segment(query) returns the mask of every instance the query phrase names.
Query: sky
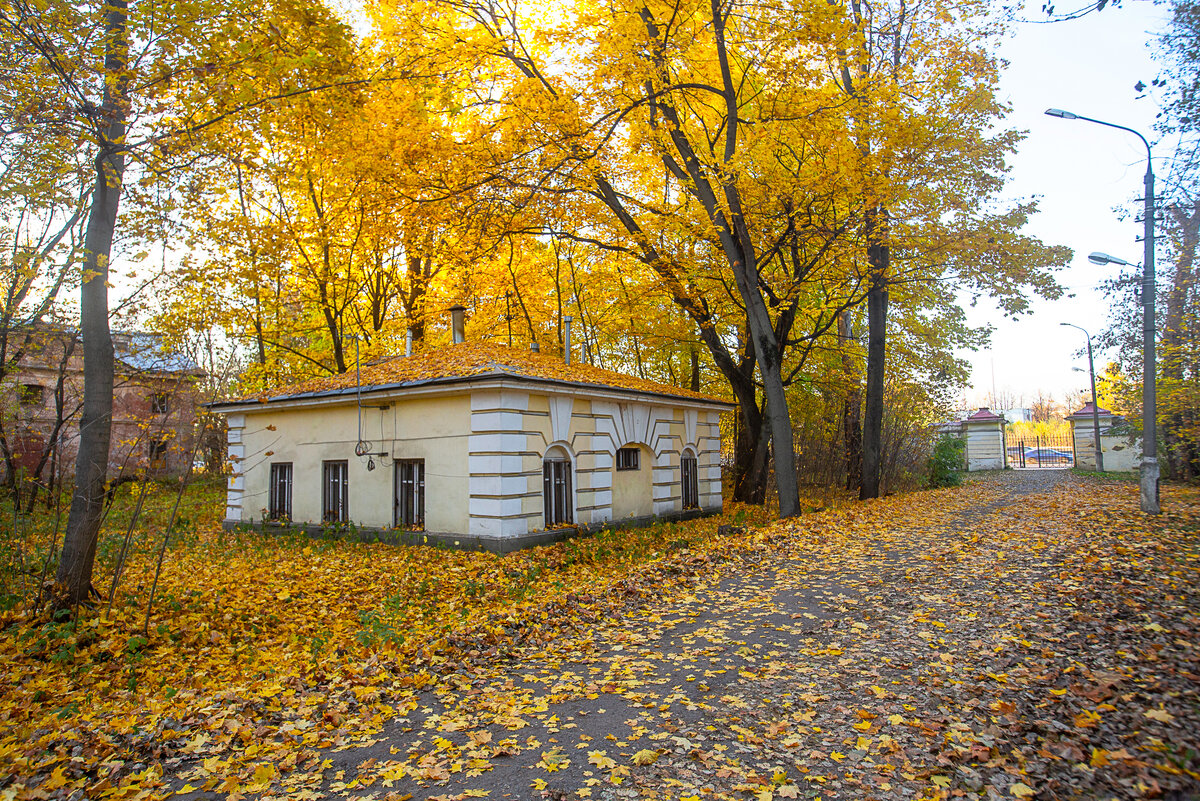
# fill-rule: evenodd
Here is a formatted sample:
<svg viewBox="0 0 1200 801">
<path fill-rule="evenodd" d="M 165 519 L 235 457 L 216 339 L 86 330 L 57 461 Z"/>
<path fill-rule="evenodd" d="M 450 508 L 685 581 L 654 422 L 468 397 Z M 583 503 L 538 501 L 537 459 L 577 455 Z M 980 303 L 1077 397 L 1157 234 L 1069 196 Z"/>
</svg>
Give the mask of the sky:
<svg viewBox="0 0 1200 801">
<path fill-rule="evenodd" d="M 1090 252 L 1101 251 L 1137 264 L 1142 261 L 1141 227 L 1133 212 L 1140 209 L 1146 150 L 1137 136 L 1080 120 L 1070 121 L 1045 116 L 1046 108 L 1058 108 L 1140 130 L 1155 145 L 1153 126 L 1158 107 L 1152 97 L 1138 100 L 1134 85 L 1140 80 L 1148 84 L 1159 72 L 1153 59 L 1152 43 L 1164 26 L 1165 10 L 1146 0 L 1127 0 L 1119 6 L 1075 20 L 1053 24 L 1022 24 L 1001 51 L 1010 64 L 1002 79 L 1000 97 L 1013 107 L 1007 124 L 1029 134 L 1010 161 L 1009 199 L 1037 197 L 1040 209 L 1024 230 L 1048 243 L 1068 246 L 1076 252 L 1069 266 L 1056 275 L 1068 294 L 1058 301 L 1034 300 L 1030 312 L 1016 321 L 1005 318 L 987 301 L 967 313 L 972 325 L 994 325 L 990 348 L 961 355 L 972 363 L 972 376 L 963 398 L 969 405 L 984 405 L 993 390 L 1024 396 L 1027 405 L 1040 390 L 1060 398 L 1068 391 L 1088 388 L 1087 372 L 1072 372 L 1072 367 L 1087 368 L 1085 334 L 1059 324 L 1065 321 L 1083 327 L 1095 338 L 1107 325 L 1107 300 L 1097 287 L 1106 278 L 1116 276 L 1116 266 L 1096 266 L 1086 259 Z M 1094 354 L 1097 374 L 1109 362 L 1104 353 Z M 1030 3 L 1029 17 L 1039 18 L 1040 1 Z M 1160 175 L 1164 150 L 1155 153 L 1156 175 Z"/>
</svg>

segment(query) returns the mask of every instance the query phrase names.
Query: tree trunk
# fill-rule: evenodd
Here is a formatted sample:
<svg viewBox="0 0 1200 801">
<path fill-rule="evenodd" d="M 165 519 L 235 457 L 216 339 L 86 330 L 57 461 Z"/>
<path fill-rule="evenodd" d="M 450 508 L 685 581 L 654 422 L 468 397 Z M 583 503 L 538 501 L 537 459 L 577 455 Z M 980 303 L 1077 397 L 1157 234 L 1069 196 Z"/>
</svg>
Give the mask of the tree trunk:
<svg viewBox="0 0 1200 801">
<path fill-rule="evenodd" d="M 1168 292 L 1163 326 L 1161 367 L 1163 376 L 1169 386 L 1174 386 L 1173 395 L 1186 393 L 1184 375 L 1195 370 L 1195 366 L 1185 364 L 1190 347 L 1186 340 L 1193 332 L 1186 330 L 1185 317 L 1196 293 L 1195 285 L 1196 253 L 1200 246 L 1200 201 L 1193 201 L 1189 206 L 1175 205 L 1168 207 L 1168 218 L 1172 225 L 1177 257 L 1172 282 Z M 1166 406 L 1169 411 L 1164 420 L 1163 431 L 1168 468 L 1173 478 L 1190 481 L 1200 475 L 1200 443 L 1195 436 L 1197 410 L 1182 398 L 1168 396 Z"/>
<path fill-rule="evenodd" d="M 862 448 L 862 421 L 861 414 L 862 398 L 860 370 L 855 358 L 850 352 L 850 342 L 853 338 L 849 318 L 850 310 L 843 310 L 838 317 L 838 335 L 842 350 L 841 360 L 847 385 L 847 394 L 843 404 L 842 424 L 843 432 L 845 478 L 845 488 L 851 492 L 861 487 L 863 453 Z"/>
<path fill-rule="evenodd" d="M 862 479 L 859 498 L 864 500 L 879 497 L 882 453 L 883 394 L 885 373 L 886 327 L 888 301 L 887 278 L 890 254 L 888 245 L 883 241 L 875 224 L 870 224 L 871 238 L 868 248 L 868 259 L 870 266 L 870 286 L 867 293 L 868 315 L 868 343 L 865 411 L 863 426 L 863 442 Z M 886 211 L 878 211 L 879 217 L 886 217 Z"/>
<path fill-rule="evenodd" d="M 84 370 L 84 391 L 74 489 L 56 582 L 59 588 L 56 604 L 63 608 L 85 601 L 90 588 L 100 523 L 102 518 L 111 434 L 114 374 L 113 346 L 109 327 L 107 282 L 109 263 L 125 169 L 125 157 L 122 150 L 129 112 L 126 71 L 128 65 L 127 0 L 108 0 L 105 16 L 105 95 L 103 109 L 106 119 L 99 137 L 99 146 L 95 160 L 96 179 L 85 237 L 85 253 L 80 312 Z"/>
<path fill-rule="evenodd" d="M 411 245 L 406 244 L 407 266 L 407 274 L 409 281 L 409 287 L 406 299 L 406 309 L 414 347 L 418 347 L 424 343 L 426 321 L 426 302 L 427 284 L 424 261 L 420 255 L 414 255 Z"/>
</svg>

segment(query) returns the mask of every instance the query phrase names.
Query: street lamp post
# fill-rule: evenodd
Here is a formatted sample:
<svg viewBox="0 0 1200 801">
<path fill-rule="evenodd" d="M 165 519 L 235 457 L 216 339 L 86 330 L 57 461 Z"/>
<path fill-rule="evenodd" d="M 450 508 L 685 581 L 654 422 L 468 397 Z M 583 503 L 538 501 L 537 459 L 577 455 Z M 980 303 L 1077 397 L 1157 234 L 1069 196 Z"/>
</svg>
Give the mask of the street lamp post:
<svg viewBox="0 0 1200 801">
<path fill-rule="evenodd" d="M 1103 455 L 1100 437 L 1098 405 L 1094 369 L 1092 345 L 1090 333 L 1081 327 L 1067 322 L 1063 322 L 1059 325 L 1072 327 L 1084 332 L 1087 339 L 1087 348 L 1092 404 L 1092 415 L 1095 457 L 1097 471 L 1104 473 Z"/>
<path fill-rule="evenodd" d="M 1147 139 L 1134 129 L 1054 108 L 1046 110 L 1045 114 L 1062 119 L 1073 120 L 1077 119 L 1132 133 L 1140 139 L 1147 151 L 1147 166 L 1144 178 L 1144 251 L 1142 289 L 1143 317 L 1143 454 L 1140 475 L 1140 501 L 1142 511 L 1153 514 L 1160 514 L 1159 491 L 1159 466 L 1157 457 L 1155 317 L 1155 251 L 1154 246 L 1155 202 L 1151 147 Z M 1121 260 L 1105 257 L 1104 263 L 1128 264 Z"/>
</svg>

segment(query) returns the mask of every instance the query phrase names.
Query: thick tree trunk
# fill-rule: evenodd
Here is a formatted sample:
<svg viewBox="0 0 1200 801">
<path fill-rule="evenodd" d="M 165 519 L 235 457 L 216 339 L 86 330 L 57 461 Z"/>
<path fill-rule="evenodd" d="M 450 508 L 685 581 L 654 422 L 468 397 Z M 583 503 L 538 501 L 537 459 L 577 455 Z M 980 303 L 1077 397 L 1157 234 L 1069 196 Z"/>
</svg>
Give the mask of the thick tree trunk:
<svg viewBox="0 0 1200 801">
<path fill-rule="evenodd" d="M 765 501 L 768 472 L 770 430 L 761 411 L 752 403 L 742 403 L 739 408 L 740 423 L 735 440 L 735 457 L 733 483 L 733 501 L 761 506 Z"/>
<path fill-rule="evenodd" d="M 863 428 L 863 444 L 862 479 L 859 498 L 864 499 L 879 498 L 882 454 L 883 393 L 884 389 L 888 300 L 887 279 L 889 263 L 889 247 L 876 236 L 868 248 L 871 284 L 867 292 L 868 315 L 868 343 L 865 409 Z"/>
<path fill-rule="evenodd" d="M 57 603 L 65 608 L 86 600 L 89 592 L 103 508 L 111 435 L 114 374 L 113 346 L 109 327 L 107 277 L 125 166 L 122 149 L 129 111 L 125 71 L 128 65 L 127 0 L 108 0 L 105 17 L 106 74 L 104 112 L 106 117 L 95 162 L 96 178 L 85 237 L 85 255 L 80 307 L 84 370 L 84 391 L 74 489 L 56 582 L 59 588 Z"/>
</svg>

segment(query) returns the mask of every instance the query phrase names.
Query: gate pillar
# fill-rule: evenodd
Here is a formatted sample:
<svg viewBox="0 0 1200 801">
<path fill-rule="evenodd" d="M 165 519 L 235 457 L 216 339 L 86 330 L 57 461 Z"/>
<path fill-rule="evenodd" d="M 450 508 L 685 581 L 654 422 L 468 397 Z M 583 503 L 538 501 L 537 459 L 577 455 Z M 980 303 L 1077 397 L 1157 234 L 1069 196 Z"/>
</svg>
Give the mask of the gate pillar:
<svg viewBox="0 0 1200 801">
<path fill-rule="evenodd" d="M 992 412 L 986 407 L 981 407 L 978 411 L 969 416 L 964 422 L 966 445 L 967 471 L 1002 469 L 1006 468 L 1005 427 L 1005 418 Z"/>
<path fill-rule="evenodd" d="M 1140 449 L 1137 437 L 1119 433 L 1121 418 L 1100 406 L 1097 410 L 1102 454 L 1106 471 L 1136 471 L 1139 463 Z M 1072 429 L 1076 467 L 1093 471 L 1097 469 L 1093 417 L 1093 405 L 1089 401 L 1079 410 L 1066 417 Z"/>
</svg>

